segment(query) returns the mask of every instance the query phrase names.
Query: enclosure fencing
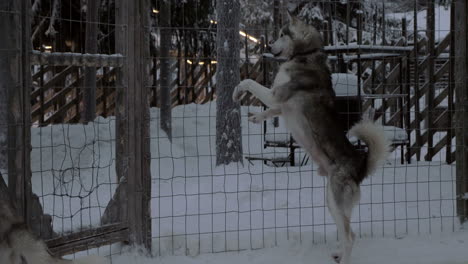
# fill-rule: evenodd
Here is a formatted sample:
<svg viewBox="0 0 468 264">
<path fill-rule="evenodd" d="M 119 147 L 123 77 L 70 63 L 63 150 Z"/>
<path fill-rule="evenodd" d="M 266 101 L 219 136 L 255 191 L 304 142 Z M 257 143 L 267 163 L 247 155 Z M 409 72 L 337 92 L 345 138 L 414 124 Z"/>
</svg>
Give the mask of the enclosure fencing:
<svg viewBox="0 0 468 264">
<path fill-rule="evenodd" d="M 246 23 L 229 25 L 235 17 L 214 17 L 215 1 L 87 1 L 41 1 L 22 1 L 7 0 L 0 3 L 0 31 L 5 33 L 0 49 L 0 191 L 15 203 L 17 213 L 24 218 L 32 231 L 45 240 L 53 254 L 66 255 L 98 248 L 101 255 L 121 254 L 120 242 L 141 245 L 154 255 L 191 255 L 271 247 L 290 241 L 321 243 L 336 240 L 336 229 L 325 205 L 325 178 L 318 175 L 316 166 L 289 134 L 282 118 L 255 124 L 248 122 L 249 113 L 265 110 L 256 98 L 245 94 L 240 105 L 219 103 L 232 93 L 233 85 L 223 87 L 220 71 L 233 64 L 228 74 L 240 79 L 252 79 L 269 87 L 281 62 L 265 55 L 269 41 L 277 38 L 281 25 L 287 22 L 286 8 L 318 28 L 322 35 L 331 66 L 337 106 L 342 121 L 348 129 L 371 107 L 375 109 L 374 120 L 383 124 L 393 149 L 386 163 L 361 184 L 362 198 L 352 218 L 352 227 L 359 237 L 397 237 L 413 234 L 455 231 L 468 216 L 468 160 L 467 3 L 461 0 L 442 5 L 430 1 L 423 8 L 414 0 L 410 12 L 386 14 L 386 1 L 298 1 L 270 1 L 271 14 L 260 22 L 243 17 Z M 241 156 L 240 160 L 226 164 L 220 161 L 220 148 L 240 144 L 225 160 Z M 222 57 L 219 50 L 230 45 L 238 48 L 241 56 Z M 249 13 L 260 1 L 242 1 L 244 8 L 236 11 Z M 222 32 L 237 36 L 220 43 L 217 39 Z M 223 127 L 217 125 L 222 114 L 225 122 Z M 220 147 L 219 137 L 226 137 Z"/>
</svg>

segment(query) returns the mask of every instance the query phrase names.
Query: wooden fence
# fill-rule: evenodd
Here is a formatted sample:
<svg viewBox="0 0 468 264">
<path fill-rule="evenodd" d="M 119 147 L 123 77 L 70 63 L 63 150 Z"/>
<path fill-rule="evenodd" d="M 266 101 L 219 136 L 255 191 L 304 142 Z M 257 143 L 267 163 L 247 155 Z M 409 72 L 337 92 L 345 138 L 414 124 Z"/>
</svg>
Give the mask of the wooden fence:
<svg viewBox="0 0 468 264">
<path fill-rule="evenodd" d="M 51 252 L 57 255 L 62 255 L 124 241 L 151 249 L 151 227 L 150 208 L 151 186 L 149 142 L 149 104 L 147 96 L 149 66 L 149 16 L 150 4 L 148 0 L 140 1 L 132 1 L 120 0 L 116 1 L 116 54 L 47 53 L 32 50 L 30 29 L 31 25 L 31 1 L 25 0 L 18 1 L 8 0 L 0 5 L 2 14 L 0 18 L 5 28 L 5 39 L 0 46 L 2 73 L 14 78 L 1 78 L 0 92 L 8 95 L 8 113 L 7 124 L 1 124 L 8 128 L 7 183 L 0 175 L 0 190 L 2 199 L 7 199 L 14 204 L 17 214 L 22 218 L 35 234 L 45 239 Z M 78 123 L 83 106 L 83 89 L 89 89 L 83 85 L 83 72 L 86 67 L 96 67 L 97 77 L 96 105 L 98 115 L 115 115 L 116 131 L 115 140 L 116 156 L 117 190 L 113 198 L 106 207 L 100 226 L 80 229 L 69 233 L 55 234 L 51 222 L 52 216 L 44 214 L 39 198 L 32 192 L 31 149 L 31 126 L 43 126 L 53 123 Z"/>
<path fill-rule="evenodd" d="M 415 155 L 420 159 L 421 148 L 431 142 L 430 151 L 423 157 L 429 161 L 444 148 L 451 154 L 446 157 L 446 162 L 452 162 L 455 158 L 451 140 L 455 134 L 451 132 L 452 112 L 448 107 L 453 104 L 453 95 L 449 80 L 450 61 L 447 52 L 450 48 L 451 33 L 434 47 L 433 57 L 437 58 L 433 62 L 429 61 L 427 41 L 423 39 L 416 45 L 409 46 L 401 40 L 396 43 L 392 52 L 401 52 L 392 56 L 383 56 L 381 52 L 389 49 L 377 46 L 356 46 L 336 47 L 330 46 L 327 50 L 330 54 L 331 61 L 335 64 L 337 69 L 342 68 L 339 63 L 360 64 L 361 72 L 372 72 L 362 83 L 363 90 L 374 96 L 369 98 L 363 97 L 363 111 L 370 107 L 376 99 L 384 99 L 381 105 L 376 112 L 376 118 L 382 118 L 383 125 L 403 127 L 407 130 L 410 139 L 415 138 L 414 142 L 409 140 L 405 156 L 408 161 Z M 31 93 L 32 103 L 32 121 L 41 125 L 47 125 L 51 123 L 80 123 L 80 112 L 82 112 L 82 92 L 83 70 L 78 66 L 60 66 L 54 67 L 50 65 L 41 67 L 33 76 L 33 80 L 39 86 Z M 216 98 L 216 88 L 215 81 L 216 65 L 209 60 L 189 64 L 185 58 L 174 58 L 171 72 L 178 72 L 177 77 L 172 81 L 171 98 L 171 106 L 193 103 L 203 104 Z M 116 68 L 102 67 L 97 72 L 96 114 L 103 116 L 113 115 L 115 108 L 115 90 Z M 270 63 L 257 53 L 258 59 L 255 63 L 244 62 L 240 69 L 242 78 L 250 78 L 264 84 Z M 159 81 L 156 77 L 158 65 L 156 58 L 153 63 L 152 75 L 153 84 L 147 92 L 152 107 L 159 107 Z M 434 82 L 438 93 L 433 100 L 430 108 L 419 109 L 420 105 L 415 103 L 424 100 L 431 86 L 429 82 Z M 254 96 L 246 95 L 242 101 L 242 105 L 262 105 Z M 428 131 L 420 125 L 429 118 L 429 112 L 433 121 Z M 430 62 L 436 64 L 433 76 L 426 76 Z M 443 137 L 434 137 L 436 132 L 446 132 Z M 359 57 L 351 55 L 359 52 L 367 52 Z M 342 53 L 347 61 L 340 61 L 339 57 L 343 59 Z M 47 75 L 52 76 L 45 81 Z"/>
</svg>

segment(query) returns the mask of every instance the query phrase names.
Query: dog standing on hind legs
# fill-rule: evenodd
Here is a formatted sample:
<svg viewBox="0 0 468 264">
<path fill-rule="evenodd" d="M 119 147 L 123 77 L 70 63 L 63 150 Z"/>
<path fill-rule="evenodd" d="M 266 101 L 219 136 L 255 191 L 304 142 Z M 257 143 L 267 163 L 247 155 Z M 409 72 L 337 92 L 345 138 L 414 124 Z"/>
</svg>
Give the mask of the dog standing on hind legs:
<svg viewBox="0 0 468 264">
<path fill-rule="evenodd" d="M 243 80 L 235 89 L 233 93 L 233 101 L 239 101 L 244 92 L 250 92 L 270 109 L 260 113 L 250 114 L 249 118 L 251 122 L 258 123 L 266 119 L 281 115 L 296 142 L 309 153 L 312 159 L 318 166 L 318 173 L 328 178 L 326 190 L 327 206 L 336 224 L 341 250 L 332 256 L 337 263 L 349 264 L 355 236 L 351 229 L 350 221 L 353 207 L 360 201 L 360 183 L 369 175 L 385 160 L 389 150 L 389 144 L 384 135 L 382 127 L 369 120 L 363 120 L 350 129 L 349 134 L 362 140 L 367 146 L 368 152 L 361 152 L 347 139 L 335 108 L 335 94 L 332 84 L 331 72 L 328 65 L 327 56 L 322 50 L 323 46 L 320 34 L 313 26 L 308 25 L 296 18 L 290 16 L 290 23 L 281 29 L 279 39 L 269 46 L 272 54 L 276 57 L 286 58 L 286 62 L 281 65 L 270 90 L 252 80 Z"/>
</svg>

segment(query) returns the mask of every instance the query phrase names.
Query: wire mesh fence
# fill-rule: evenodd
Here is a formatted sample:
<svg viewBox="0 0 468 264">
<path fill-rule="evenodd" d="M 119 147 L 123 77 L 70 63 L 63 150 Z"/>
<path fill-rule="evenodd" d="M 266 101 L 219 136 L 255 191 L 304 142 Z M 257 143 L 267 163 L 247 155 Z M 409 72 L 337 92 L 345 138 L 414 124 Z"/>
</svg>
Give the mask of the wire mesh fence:
<svg viewBox="0 0 468 264">
<path fill-rule="evenodd" d="M 326 178 L 319 175 L 317 166 L 292 137 L 282 117 L 258 123 L 249 122 L 250 115 L 266 109 L 256 98 L 248 94 L 225 117 L 226 121 L 239 120 L 238 130 L 228 122 L 220 128 L 219 118 L 228 105 L 218 104 L 225 90 L 231 93 L 236 84 L 225 85 L 219 76 L 240 73 L 239 80 L 250 78 L 270 88 L 282 61 L 269 53 L 268 43 L 280 37 L 281 27 L 288 23 L 288 11 L 320 30 L 331 69 L 340 121 L 347 130 L 371 107 L 375 108 L 374 120 L 384 125 L 385 133 L 392 143 L 392 151 L 385 164 L 361 184 L 361 199 L 351 219 L 353 229 L 358 237 L 400 237 L 404 235 L 456 231 L 466 215 L 467 182 L 462 134 L 466 125 L 462 122 L 465 79 L 459 76 L 463 71 L 457 59 L 467 55 L 453 48 L 460 44 L 459 34 L 466 34 L 466 28 L 455 26 L 455 1 L 394 1 L 285 1 L 239 0 L 238 15 L 227 16 L 227 20 L 238 16 L 240 24 L 233 26 L 220 17 L 216 1 L 88 1 L 44 1 L 33 1 L 30 14 L 24 12 L 13 0 L 0 7 L 1 27 L 17 22 L 24 26 L 31 25 L 30 32 L 8 31 L 18 43 L 5 41 L 0 50 L 16 63 L 12 69 L 4 59 L 0 70 L 15 77 L 0 89 L 0 126 L 1 153 L 0 170 L 8 193 L 29 209 L 21 215 L 40 221 L 29 223 L 57 254 L 62 255 L 124 241 L 145 245 L 155 255 L 190 255 L 272 247 L 291 240 L 321 243 L 337 240 L 336 226 L 326 207 Z M 220 149 L 237 144 L 238 153 L 223 154 L 227 160 L 240 155 L 241 159 L 226 165 L 220 163 Z M 102 255 L 120 254 L 121 246 L 100 247 Z M 233 42 L 240 56 L 222 57 L 219 49 L 229 50 Z M 19 193 L 14 186 L 21 183 L 18 178 L 31 185 Z M 232 37 L 220 42 L 218 36 L 224 32 Z M 21 1 L 21 7 L 28 7 L 28 1 Z M 231 62 L 228 72 L 220 73 Z"/>
<path fill-rule="evenodd" d="M 362 195 L 361 201 L 352 218 L 352 226 L 359 237 L 403 236 L 407 234 L 431 233 L 456 230 L 458 226 L 456 169 L 454 161 L 455 140 L 453 138 L 454 90 L 453 69 L 449 69 L 451 54 L 450 3 L 437 4 L 433 12 L 433 27 L 426 25 L 425 12 L 431 9 L 430 3 L 420 5 L 414 1 L 404 2 L 399 12 L 386 13 L 387 9 L 395 10 L 395 4 L 382 1 L 352 1 L 344 3 L 337 1 L 244 1 L 241 11 L 243 16 L 240 32 L 241 78 L 250 78 L 267 86 L 271 86 L 279 63 L 266 56 L 265 44 L 279 35 L 282 24 L 287 22 L 286 8 L 321 31 L 333 72 L 332 76 L 337 99 L 337 107 L 348 128 L 358 120 L 363 112 L 371 106 L 377 109 L 375 119 L 383 124 L 394 149 L 385 165 L 361 184 Z M 318 176 L 317 167 L 291 137 L 282 119 L 253 124 L 248 122 L 249 113 L 262 112 L 263 108 L 255 98 L 247 95 L 242 100 L 241 115 L 243 164 L 236 163 L 226 166 L 217 166 L 216 145 L 216 117 L 219 110 L 209 91 L 216 91 L 216 74 L 207 74 L 219 67 L 215 56 L 207 56 L 203 47 L 211 45 L 215 39 L 198 38 L 200 42 L 192 48 L 183 40 L 186 35 L 204 34 L 218 30 L 219 24 L 214 16 L 204 16 L 195 12 L 197 23 L 185 23 L 173 18 L 169 24 L 155 26 L 161 37 L 157 50 L 163 49 L 163 33 L 169 26 L 172 34 L 181 37 L 173 45 L 174 53 L 164 56 L 157 53 L 156 60 L 172 62 L 176 73 L 171 76 L 176 97 L 173 101 L 171 138 L 158 126 L 165 117 L 155 109 L 151 117 L 152 167 L 153 186 L 152 205 L 154 254 L 182 254 L 195 255 L 200 253 L 232 251 L 276 246 L 287 240 L 311 241 L 317 243 L 336 240 L 336 229 L 325 203 L 325 178 Z M 192 6 L 171 2 L 172 14 L 194 14 Z M 157 11 L 168 7 L 158 1 L 156 5 Z M 167 84 L 161 83 L 158 87 L 163 90 Z M 428 94 L 428 89 L 435 90 L 434 94 Z"/>
</svg>

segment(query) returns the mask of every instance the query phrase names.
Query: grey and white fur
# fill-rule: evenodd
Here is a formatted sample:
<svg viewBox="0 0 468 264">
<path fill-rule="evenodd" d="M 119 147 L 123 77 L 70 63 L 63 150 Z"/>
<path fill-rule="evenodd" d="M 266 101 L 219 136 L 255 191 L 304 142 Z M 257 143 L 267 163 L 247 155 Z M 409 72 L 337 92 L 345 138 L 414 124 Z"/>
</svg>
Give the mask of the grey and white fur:
<svg viewBox="0 0 468 264">
<path fill-rule="evenodd" d="M 69 260 L 53 257 L 48 251 L 46 244 L 41 240 L 36 238 L 29 230 L 21 219 L 16 216 L 9 202 L 2 199 L 0 199 L 0 263 L 5 264 L 105 264 L 110 262 L 106 258 L 97 256 L 90 256 L 74 260 Z"/>
<path fill-rule="evenodd" d="M 269 46 L 272 54 L 276 57 L 281 57 L 286 59 L 279 69 L 271 89 L 265 87 L 250 79 L 244 80 L 236 87 L 233 93 L 233 101 L 239 101 L 245 91 L 249 91 L 269 108 L 265 111 L 260 113 L 250 114 L 249 121 L 256 123 L 277 116 L 282 116 L 295 141 L 310 154 L 311 158 L 318 167 L 318 173 L 328 178 L 326 190 L 327 206 L 336 224 L 340 243 L 340 252 L 332 254 L 333 259 L 338 263 L 349 264 L 355 236 L 351 229 L 350 222 L 353 207 L 360 201 L 360 183 L 369 175 L 385 160 L 389 150 L 389 144 L 384 135 L 382 127 L 369 120 L 363 120 L 350 129 L 349 134 L 362 140 L 367 146 L 368 152 L 359 151 L 347 138 L 335 108 L 335 94 L 332 84 L 331 72 L 328 63 L 327 55 L 323 51 L 323 46 L 320 34 L 313 26 L 308 25 L 295 17 L 290 17 L 290 23 L 282 28 L 279 39 Z"/>
</svg>

